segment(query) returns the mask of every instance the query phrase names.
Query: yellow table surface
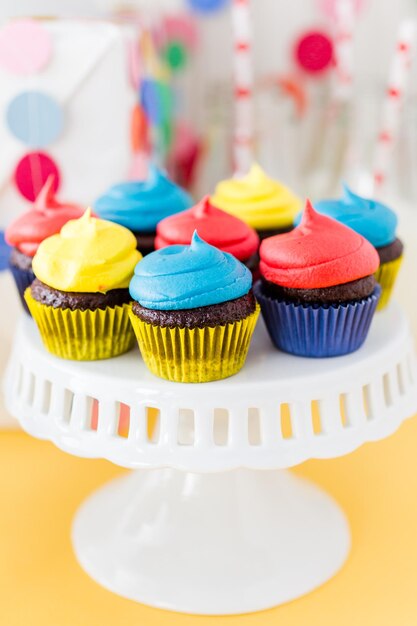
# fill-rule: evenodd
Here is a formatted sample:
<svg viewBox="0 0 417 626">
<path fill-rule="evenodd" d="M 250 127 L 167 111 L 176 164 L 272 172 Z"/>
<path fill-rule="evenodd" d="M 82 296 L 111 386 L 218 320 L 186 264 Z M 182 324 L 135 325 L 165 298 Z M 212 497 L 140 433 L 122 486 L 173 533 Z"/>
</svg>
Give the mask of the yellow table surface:
<svg viewBox="0 0 417 626">
<path fill-rule="evenodd" d="M 312 594 L 279 608 L 248 616 L 208 618 L 179 615 L 153 609 L 119 598 L 98 586 L 79 567 L 71 550 L 70 531 L 72 518 L 80 502 L 97 487 L 123 472 L 107 462 L 74 458 L 57 450 L 49 443 L 36 441 L 19 432 L 0 432 L 0 626 L 144 626 L 169 625 L 194 626 L 200 624 L 254 626 L 283 624 L 289 626 L 415 626 L 417 622 L 417 419 L 406 422 L 397 434 L 382 442 L 366 445 L 351 455 L 335 460 L 310 462 L 298 468 L 297 472 L 316 481 L 337 499 L 347 514 L 351 524 L 353 547 L 349 560 L 337 577 Z"/>
</svg>

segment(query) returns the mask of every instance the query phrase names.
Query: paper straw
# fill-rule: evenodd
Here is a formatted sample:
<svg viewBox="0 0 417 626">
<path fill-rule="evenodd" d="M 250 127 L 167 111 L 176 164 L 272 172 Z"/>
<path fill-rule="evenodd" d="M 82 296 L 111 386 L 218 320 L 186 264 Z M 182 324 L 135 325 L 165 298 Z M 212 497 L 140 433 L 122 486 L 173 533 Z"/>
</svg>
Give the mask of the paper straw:
<svg viewBox="0 0 417 626">
<path fill-rule="evenodd" d="M 393 150 L 398 138 L 398 134 L 401 122 L 402 112 L 409 83 L 411 64 L 415 46 L 416 24 L 414 20 L 408 19 L 401 23 L 397 40 L 397 44 L 390 67 L 389 79 L 383 106 L 381 124 L 377 139 L 374 158 L 373 181 L 375 191 L 380 191 L 388 181 Z"/>
<path fill-rule="evenodd" d="M 334 47 L 335 60 L 334 87 L 334 99 L 338 102 L 345 102 L 351 99 L 353 83 L 354 57 L 354 37 L 355 11 L 354 0 L 337 0 L 335 6 L 335 24 Z"/>
<path fill-rule="evenodd" d="M 235 174 L 240 175 L 246 174 L 252 165 L 253 157 L 254 133 L 253 106 L 253 89 L 254 85 L 252 47 L 252 29 L 250 5 L 250 0 L 232 0 L 232 18 L 234 45 L 234 89 L 235 119 L 233 143 L 233 154 Z"/>
</svg>

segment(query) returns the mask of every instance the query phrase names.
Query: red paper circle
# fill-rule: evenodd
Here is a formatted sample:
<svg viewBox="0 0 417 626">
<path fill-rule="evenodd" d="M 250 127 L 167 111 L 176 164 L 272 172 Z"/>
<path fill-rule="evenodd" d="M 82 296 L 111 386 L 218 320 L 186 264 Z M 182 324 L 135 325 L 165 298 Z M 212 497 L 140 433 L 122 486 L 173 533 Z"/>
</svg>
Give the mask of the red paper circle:
<svg viewBox="0 0 417 626">
<path fill-rule="evenodd" d="M 325 33 L 317 31 L 310 31 L 302 35 L 298 40 L 295 47 L 295 56 L 297 62 L 303 70 L 311 74 L 315 74 L 323 71 L 329 68 L 333 59 L 333 43 L 329 36 Z"/>
<path fill-rule="evenodd" d="M 31 202 L 35 201 L 38 195 L 48 178 L 51 174 L 55 176 L 53 188 L 56 193 L 58 191 L 60 183 L 60 173 L 57 166 L 50 156 L 42 152 L 32 152 L 25 155 L 19 162 L 15 170 L 14 179 L 16 186 L 21 195 Z"/>
</svg>

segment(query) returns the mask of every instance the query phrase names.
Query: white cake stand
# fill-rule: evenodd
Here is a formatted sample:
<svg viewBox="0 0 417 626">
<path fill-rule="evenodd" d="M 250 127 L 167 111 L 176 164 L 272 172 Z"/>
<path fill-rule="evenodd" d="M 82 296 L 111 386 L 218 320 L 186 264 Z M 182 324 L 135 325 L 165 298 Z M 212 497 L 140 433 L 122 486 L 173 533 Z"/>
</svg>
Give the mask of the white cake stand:
<svg viewBox="0 0 417 626">
<path fill-rule="evenodd" d="M 53 441 L 62 450 L 79 456 L 102 457 L 126 468 L 141 469 L 104 487 L 87 500 L 76 515 L 73 531 L 74 548 L 81 564 L 98 583 L 123 596 L 157 607 L 197 614 L 236 614 L 269 608 L 309 592 L 333 576 L 347 558 L 350 542 L 347 520 L 335 502 L 315 486 L 282 470 L 311 458 L 328 458 L 348 453 L 365 442 L 386 437 L 417 410 L 417 372 L 411 337 L 402 311 L 394 304 L 387 312 L 377 315 L 365 346 L 353 356 L 326 360 L 308 360 L 285 355 L 273 350 L 262 323 L 257 328 L 247 363 L 241 373 L 231 379 L 204 385 L 173 384 L 153 377 L 146 369 L 137 351 L 110 361 L 81 363 L 60 360 L 45 353 L 32 320 L 21 320 L 6 378 L 7 405 L 29 434 Z M 150 427 L 155 413 L 158 417 L 156 426 Z"/>
</svg>

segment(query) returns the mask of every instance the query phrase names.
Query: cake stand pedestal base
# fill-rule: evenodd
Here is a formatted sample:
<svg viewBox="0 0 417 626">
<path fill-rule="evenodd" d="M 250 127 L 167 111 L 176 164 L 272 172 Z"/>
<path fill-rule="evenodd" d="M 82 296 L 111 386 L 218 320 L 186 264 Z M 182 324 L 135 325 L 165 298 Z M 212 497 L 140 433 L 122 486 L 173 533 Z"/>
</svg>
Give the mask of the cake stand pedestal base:
<svg viewBox="0 0 417 626">
<path fill-rule="evenodd" d="M 100 584 L 120 595 L 151 606 L 190 614 L 217 615 L 248 613 L 273 607 L 308 593 L 332 577 L 343 564 L 349 552 L 350 536 L 347 521 L 336 503 L 320 489 L 286 471 L 257 471 L 241 469 L 215 474 L 199 474 L 170 469 L 138 470 L 103 487 L 89 498 L 78 511 L 73 528 L 73 542 L 78 560 L 87 573 Z"/>
</svg>

